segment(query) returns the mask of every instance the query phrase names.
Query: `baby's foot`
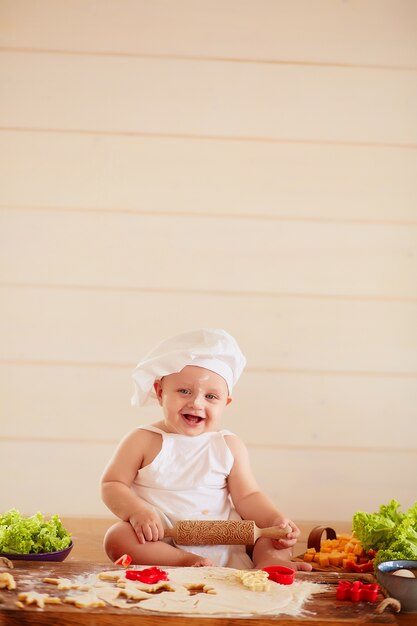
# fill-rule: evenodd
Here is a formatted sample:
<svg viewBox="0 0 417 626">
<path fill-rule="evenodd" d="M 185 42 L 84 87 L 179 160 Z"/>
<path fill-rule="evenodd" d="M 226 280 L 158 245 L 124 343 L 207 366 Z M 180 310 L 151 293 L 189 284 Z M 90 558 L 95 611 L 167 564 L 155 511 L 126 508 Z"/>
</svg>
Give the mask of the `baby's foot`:
<svg viewBox="0 0 417 626">
<path fill-rule="evenodd" d="M 302 561 L 298 562 L 291 561 L 287 562 L 284 562 L 281 564 L 292 569 L 296 571 L 312 571 L 312 565 L 309 563 Z"/>
<path fill-rule="evenodd" d="M 275 560 L 273 561 L 256 563 L 255 568 L 258 569 L 263 569 L 264 567 L 280 565 L 281 566 L 287 567 L 293 570 L 298 571 L 311 571 L 312 569 L 311 564 L 303 561 L 297 562 L 298 561 L 282 560 Z"/>
<path fill-rule="evenodd" d="M 209 558 L 205 558 L 199 555 L 192 553 L 184 553 L 185 555 L 184 561 L 182 564 L 186 566 L 201 567 L 206 567 L 215 565 Z"/>
<path fill-rule="evenodd" d="M 201 557 L 200 559 L 195 562 L 194 562 L 193 566 L 196 567 L 207 567 L 212 566 L 214 565 L 212 561 L 208 558 L 203 558 Z"/>
</svg>

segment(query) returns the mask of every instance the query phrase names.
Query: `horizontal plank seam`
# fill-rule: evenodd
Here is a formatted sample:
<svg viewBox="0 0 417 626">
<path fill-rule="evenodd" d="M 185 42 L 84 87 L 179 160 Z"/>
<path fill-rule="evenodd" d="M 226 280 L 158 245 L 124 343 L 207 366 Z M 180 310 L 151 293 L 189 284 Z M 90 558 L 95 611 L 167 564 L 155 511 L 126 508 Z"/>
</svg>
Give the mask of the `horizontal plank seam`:
<svg viewBox="0 0 417 626">
<path fill-rule="evenodd" d="M 78 284 L 63 284 L 28 282 L 24 283 L 9 281 L 0 281 L 0 289 L 29 289 L 65 291 L 83 291 L 107 293 L 109 292 L 122 293 L 180 294 L 198 297 L 205 296 L 217 296 L 231 298 L 261 298 L 295 300 L 339 301 L 360 302 L 382 302 L 392 304 L 417 304 L 417 297 L 397 296 L 391 296 L 343 294 L 301 293 L 259 291 L 199 289 L 166 288 L 162 287 L 158 288 L 129 286 Z"/>
<path fill-rule="evenodd" d="M 409 65 L 396 65 L 372 63 L 354 63 L 331 61 L 310 61 L 298 59 L 279 59 L 227 56 L 205 55 L 195 55 L 164 53 L 140 53 L 116 51 L 73 49 L 64 49 L 49 48 L 4 46 L 0 48 L 0 52 L 7 53 L 72 56 L 105 57 L 162 60 L 199 62 L 268 65 L 318 67 L 348 69 L 417 72 L 417 66 Z"/>
<path fill-rule="evenodd" d="M 311 445 L 297 444 L 255 444 L 246 441 L 247 449 L 264 450 L 305 451 L 324 452 L 344 452 L 349 453 L 354 452 L 365 453 L 387 453 L 400 452 L 406 454 L 417 454 L 417 448 L 399 447 L 390 447 L 384 446 L 380 447 L 358 446 L 340 446 L 332 444 L 326 445 L 317 445 L 313 443 Z M 115 438 L 104 439 L 96 438 L 52 437 L 3 436 L 0 436 L 0 442 L 11 443 L 17 442 L 22 443 L 26 442 L 29 443 L 64 444 L 103 445 L 117 445 L 119 440 Z"/>
<path fill-rule="evenodd" d="M 55 133 L 94 136 L 139 137 L 173 139 L 181 139 L 203 141 L 214 141 L 270 143 L 274 144 L 340 146 L 357 147 L 368 148 L 366 147 L 388 148 L 411 150 L 417 149 L 417 143 L 376 142 L 347 140 L 311 139 L 294 139 L 287 137 L 252 136 L 234 135 L 209 135 L 194 133 L 186 133 L 131 131 L 97 129 L 93 130 L 76 128 L 70 129 L 51 127 L 47 128 L 43 127 L 28 127 L 0 126 L 0 132 Z"/>
<path fill-rule="evenodd" d="M 307 376 L 315 376 L 367 378 L 372 378 L 417 379 L 417 372 L 405 372 L 358 370 L 328 370 L 301 368 L 288 368 L 252 366 L 245 367 L 245 372 L 256 374 L 281 374 L 296 376 L 300 375 Z M 0 366 L 35 367 L 60 367 L 79 368 L 116 369 L 131 370 L 135 367 L 136 363 L 131 363 L 69 360 L 57 359 L 16 359 L 0 358 Z"/>
<path fill-rule="evenodd" d="M 354 218 L 343 217 L 339 218 L 333 218 L 318 216 L 296 216 L 248 213 L 223 213 L 199 211 L 188 211 L 172 210 L 174 211 L 131 209 L 126 208 L 80 207 L 33 205 L 0 204 L 0 210 L 29 212 L 42 211 L 56 213 L 80 213 L 130 215 L 152 217 L 167 217 L 171 218 L 182 217 L 204 219 L 243 220 L 306 223 L 333 224 L 338 225 L 365 225 L 411 227 L 417 227 L 417 220 Z"/>
</svg>

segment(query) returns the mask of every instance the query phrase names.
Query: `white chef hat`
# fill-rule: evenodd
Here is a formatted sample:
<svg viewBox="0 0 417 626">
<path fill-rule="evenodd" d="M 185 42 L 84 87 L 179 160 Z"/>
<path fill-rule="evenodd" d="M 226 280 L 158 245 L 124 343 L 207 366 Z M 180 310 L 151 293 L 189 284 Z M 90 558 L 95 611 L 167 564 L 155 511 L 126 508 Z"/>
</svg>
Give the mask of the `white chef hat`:
<svg viewBox="0 0 417 626">
<path fill-rule="evenodd" d="M 151 398 L 156 398 L 153 387 L 155 381 L 167 375 L 181 371 L 187 364 L 206 368 L 222 376 L 226 381 L 230 395 L 245 366 L 246 360 L 234 338 L 224 330 L 218 329 L 204 328 L 180 334 L 162 341 L 137 365 L 132 374 L 135 386 L 135 391 L 132 401 L 132 405 L 143 405 Z"/>
</svg>

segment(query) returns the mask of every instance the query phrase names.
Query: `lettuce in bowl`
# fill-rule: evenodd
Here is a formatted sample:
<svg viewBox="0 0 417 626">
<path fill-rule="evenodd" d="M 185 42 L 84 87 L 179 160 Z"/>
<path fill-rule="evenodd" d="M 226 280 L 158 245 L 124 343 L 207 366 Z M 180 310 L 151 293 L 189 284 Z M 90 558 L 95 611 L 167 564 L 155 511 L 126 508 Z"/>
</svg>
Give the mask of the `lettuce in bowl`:
<svg viewBox="0 0 417 626">
<path fill-rule="evenodd" d="M 52 552 L 63 550 L 69 547 L 71 543 L 71 535 L 63 526 L 58 516 L 54 515 L 48 520 L 39 512 L 30 517 L 25 517 L 17 510 L 13 508 L 0 516 L 0 553 L 11 554 L 36 554 Z"/>
</svg>

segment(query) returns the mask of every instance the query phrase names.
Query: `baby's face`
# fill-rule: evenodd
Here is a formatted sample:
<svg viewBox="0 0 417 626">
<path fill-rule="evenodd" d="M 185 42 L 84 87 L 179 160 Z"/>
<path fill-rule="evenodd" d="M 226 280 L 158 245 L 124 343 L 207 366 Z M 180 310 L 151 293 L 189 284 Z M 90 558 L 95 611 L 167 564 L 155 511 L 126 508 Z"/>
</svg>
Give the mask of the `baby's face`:
<svg viewBox="0 0 417 626">
<path fill-rule="evenodd" d="M 155 389 L 159 402 L 163 409 L 164 415 L 164 422 L 168 432 L 173 432 L 193 436 L 199 435 L 205 432 L 218 431 L 220 419 L 224 409 L 231 400 L 226 382 L 220 375 L 205 368 L 194 366 L 187 366 L 179 372 L 166 376 L 161 381 L 157 381 Z"/>
</svg>

